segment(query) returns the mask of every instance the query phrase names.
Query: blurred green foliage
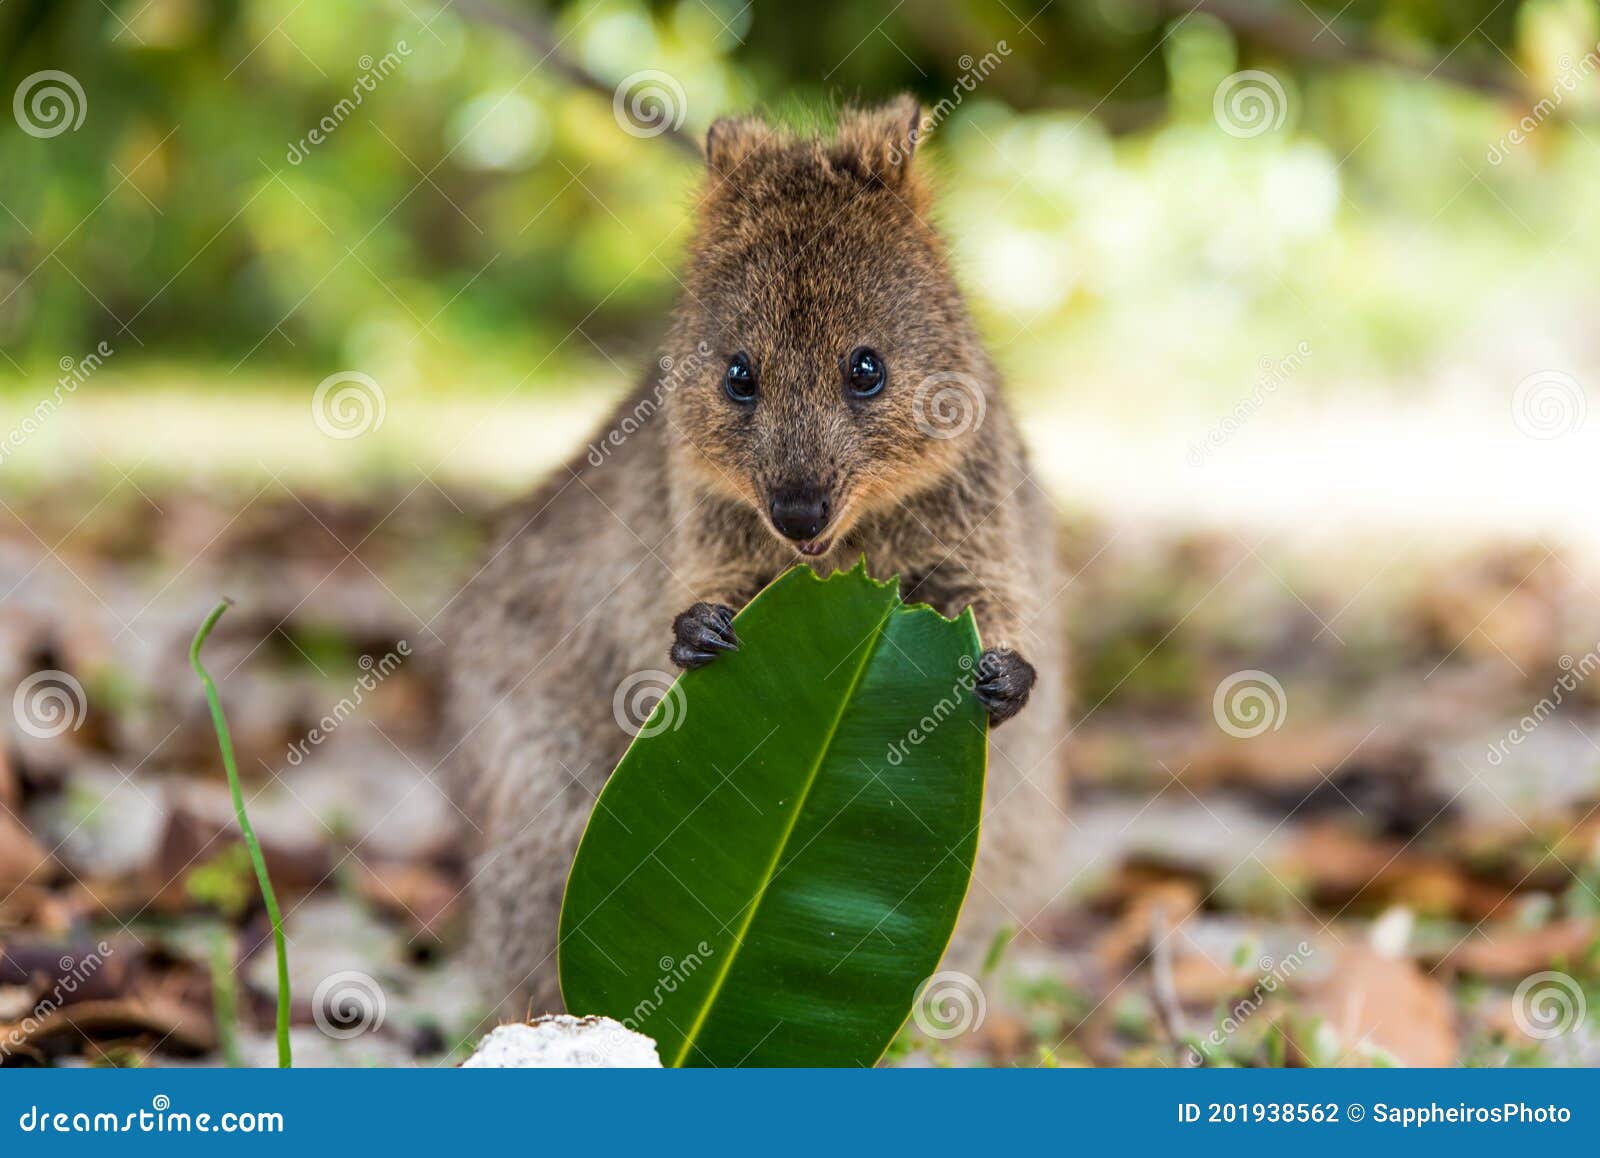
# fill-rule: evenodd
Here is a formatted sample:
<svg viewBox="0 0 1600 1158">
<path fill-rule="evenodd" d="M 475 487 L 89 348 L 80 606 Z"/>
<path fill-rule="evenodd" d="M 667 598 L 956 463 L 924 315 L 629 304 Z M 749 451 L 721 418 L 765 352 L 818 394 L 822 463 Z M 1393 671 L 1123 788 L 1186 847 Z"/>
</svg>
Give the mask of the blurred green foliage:
<svg viewBox="0 0 1600 1158">
<path fill-rule="evenodd" d="M 70 73 L 87 104 L 80 128 L 45 137 L 0 125 L 0 373 L 45 372 L 107 340 L 119 368 L 185 359 L 215 366 L 217 382 L 361 366 L 390 379 L 461 389 L 624 375 L 663 326 L 688 230 L 698 163 L 673 135 L 626 131 L 609 95 L 626 76 L 659 69 L 688 138 L 721 113 L 761 106 L 791 120 L 909 88 L 938 114 L 928 150 L 946 189 L 941 212 L 980 315 L 1012 374 L 1047 389 L 1065 365 L 1100 381 L 1178 372 L 1238 377 L 1308 341 L 1319 377 L 1396 373 L 1455 338 L 1487 295 L 1584 284 L 1600 246 L 1600 130 L 1591 129 L 1600 73 L 1584 71 L 1600 37 L 1595 0 L 1209 0 L 1200 4 L 1159 0 L 909 0 L 902 4 L 591 0 L 552 5 L 424 0 L 14 0 L 0 7 L 0 75 L 15 96 L 40 69 Z M 1220 131 L 1215 104 L 1223 80 L 1242 68 L 1266 70 L 1283 88 L 1282 125 L 1256 136 Z M 1569 75 L 1578 82 L 1523 143 L 1491 162 L 1495 143 Z M 490 18 L 511 12 L 522 33 Z"/>
</svg>

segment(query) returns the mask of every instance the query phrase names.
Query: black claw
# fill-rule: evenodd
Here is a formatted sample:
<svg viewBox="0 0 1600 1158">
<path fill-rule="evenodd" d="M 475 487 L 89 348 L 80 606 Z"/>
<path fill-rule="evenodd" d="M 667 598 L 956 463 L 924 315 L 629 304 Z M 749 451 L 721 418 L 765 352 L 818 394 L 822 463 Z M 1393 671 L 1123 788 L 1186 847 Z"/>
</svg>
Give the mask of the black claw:
<svg viewBox="0 0 1600 1158">
<path fill-rule="evenodd" d="M 670 658 L 675 665 L 684 669 L 691 669 L 701 667 L 715 658 L 716 653 L 696 650 L 682 644 L 675 644 L 670 652 Z"/>
<path fill-rule="evenodd" d="M 991 649 L 982 654 L 978 667 L 980 681 L 974 688 L 976 697 L 989 714 L 991 723 L 997 725 L 1017 714 L 1026 703 L 1036 680 L 1035 668 L 1011 649 Z"/>
<path fill-rule="evenodd" d="M 688 643 L 702 649 L 733 650 L 737 649 L 739 642 L 730 629 L 725 626 L 700 622 L 688 625 L 679 634 L 680 642 Z"/>
<path fill-rule="evenodd" d="M 723 605 L 714 605 L 702 602 L 695 604 L 675 618 L 673 625 L 675 641 L 669 653 L 672 662 L 681 668 L 697 668 L 709 662 L 721 652 L 735 650 L 741 645 L 732 627 L 733 610 Z"/>
</svg>

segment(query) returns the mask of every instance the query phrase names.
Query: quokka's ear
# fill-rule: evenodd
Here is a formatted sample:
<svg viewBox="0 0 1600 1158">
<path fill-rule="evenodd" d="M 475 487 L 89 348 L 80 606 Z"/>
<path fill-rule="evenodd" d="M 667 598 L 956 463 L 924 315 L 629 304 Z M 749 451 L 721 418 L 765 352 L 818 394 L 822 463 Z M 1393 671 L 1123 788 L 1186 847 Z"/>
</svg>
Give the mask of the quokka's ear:
<svg viewBox="0 0 1600 1158">
<path fill-rule="evenodd" d="M 909 94 L 902 94 L 880 106 L 847 114 L 841 121 L 831 158 L 836 166 L 854 171 L 893 187 L 904 186 L 908 180 L 913 155 L 921 133 L 922 113 L 918 101 Z"/>
<path fill-rule="evenodd" d="M 705 150 L 709 169 L 721 175 L 731 174 L 750 156 L 776 139 L 773 130 L 756 116 L 722 117 L 714 121 L 707 132 Z"/>
</svg>

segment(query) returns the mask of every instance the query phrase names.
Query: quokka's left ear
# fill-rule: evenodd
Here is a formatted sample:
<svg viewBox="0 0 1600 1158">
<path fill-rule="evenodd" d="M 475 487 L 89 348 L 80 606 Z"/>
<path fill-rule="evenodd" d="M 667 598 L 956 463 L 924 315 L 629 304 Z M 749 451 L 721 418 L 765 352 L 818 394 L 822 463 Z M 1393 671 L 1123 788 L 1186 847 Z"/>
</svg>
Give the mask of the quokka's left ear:
<svg viewBox="0 0 1600 1158">
<path fill-rule="evenodd" d="M 723 176 L 734 174 L 752 154 L 777 147 L 779 140 L 773 130 L 759 118 L 754 116 L 720 117 L 710 127 L 706 135 L 705 149 L 708 165 L 713 173 Z"/>
<path fill-rule="evenodd" d="M 841 120 L 835 146 L 830 152 L 830 160 L 835 166 L 881 182 L 890 187 L 903 187 L 909 180 L 912 158 L 921 133 L 922 113 L 918 101 L 909 94 L 901 94 L 885 104 L 870 109 L 848 112 Z"/>
</svg>

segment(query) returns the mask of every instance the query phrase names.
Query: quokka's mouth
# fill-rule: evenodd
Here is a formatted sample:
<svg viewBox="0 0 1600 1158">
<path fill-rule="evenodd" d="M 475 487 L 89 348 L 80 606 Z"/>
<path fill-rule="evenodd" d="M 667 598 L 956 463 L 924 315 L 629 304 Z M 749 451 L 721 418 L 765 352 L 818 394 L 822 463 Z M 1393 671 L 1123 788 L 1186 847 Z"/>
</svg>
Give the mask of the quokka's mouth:
<svg viewBox="0 0 1600 1158">
<path fill-rule="evenodd" d="M 831 545 L 831 537 L 820 537 L 815 539 L 794 542 L 794 545 L 802 556 L 813 557 L 824 555 Z"/>
</svg>

